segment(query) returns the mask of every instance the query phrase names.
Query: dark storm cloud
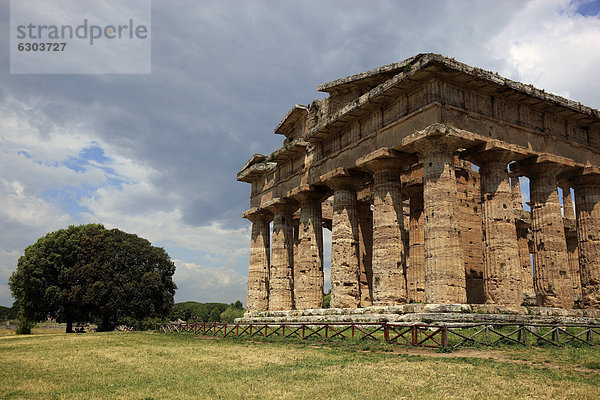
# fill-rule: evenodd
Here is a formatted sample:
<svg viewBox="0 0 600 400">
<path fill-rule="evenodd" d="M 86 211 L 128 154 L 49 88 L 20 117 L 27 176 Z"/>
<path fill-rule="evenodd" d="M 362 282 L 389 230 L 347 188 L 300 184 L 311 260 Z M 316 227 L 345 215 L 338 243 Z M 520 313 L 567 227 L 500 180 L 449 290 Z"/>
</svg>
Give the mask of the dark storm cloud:
<svg viewBox="0 0 600 400">
<path fill-rule="evenodd" d="M 144 161 L 161 173 L 153 178 L 163 191 L 179 193 L 186 223 L 200 225 L 225 219 L 233 226 L 244 224 L 237 216 L 247 205 L 248 188 L 235 182 L 235 173 L 254 151 L 270 152 L 279 146 L 282 138 L 272 134 L 273 127 L 294 103 L 307 103 L 321 95 L 315 91 L 319 83 L 386 63 L 400 60 L 422 51 L 449 51 L 456 47 L 457 37 L 448 43 L 447 25 L 442 22 L 461 11 L 476 12 L 467 3 L 452 12 L 445 1 L 425 2 L 416 7 L 414 3 L 341 1 L 297 3 L 287 2 L 225 2 L 153 1 L 152 37 L 152 76 L 30 76 L 5 78 L 3 84 L 11 94 L 27 99 L 42 99 L 41 111 L 59 125 L 67 118 L 77 118 L 90 125 L 103 140 L 119 147 L 125 156 Z M 480 41 L 494 32 L 482 21 L 478 24 L 463 23 L 456 26 L 466 43 L 475 33 Z M 503 15 L 494 12 L 493 23 L 502 24 Z M 423 20 L 440 21 L 443 28 L 432 22 L 424 29 Z"/>
</svg>

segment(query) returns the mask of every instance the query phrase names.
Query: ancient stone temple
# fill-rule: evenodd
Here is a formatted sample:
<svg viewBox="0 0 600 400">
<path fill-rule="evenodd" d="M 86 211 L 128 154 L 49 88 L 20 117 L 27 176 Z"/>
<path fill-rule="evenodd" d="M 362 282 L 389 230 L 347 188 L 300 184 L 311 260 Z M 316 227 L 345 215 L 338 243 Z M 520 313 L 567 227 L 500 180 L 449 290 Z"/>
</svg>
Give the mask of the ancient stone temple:
<svg viewBox="0 0 600 400">
<path fill-rule="evenodd" d="M 600 112 L 581 104 L 435 54 L 420 54 L 415 57 L 320 85 L 317 89 L 330 95 L 307 106 L 295 104 L 274 130 L 285 137 L 282 147 L 267 156 L 254 154 L 237 175 L 237 179 L 251 184 L 250 209 L 243 214 L 252 224 L 247 306 L 250 311 L 320 309 L 323 305 L 323 228 L 332 230 L 331 267 L 331 307 L 347 309 L 415 303 L 492 304 L 507 306 L 532 305 L 565 308 L 600 308 Z M 524 205 L 520 189 L 529 183 L 530 201 Z"/>
</svg>

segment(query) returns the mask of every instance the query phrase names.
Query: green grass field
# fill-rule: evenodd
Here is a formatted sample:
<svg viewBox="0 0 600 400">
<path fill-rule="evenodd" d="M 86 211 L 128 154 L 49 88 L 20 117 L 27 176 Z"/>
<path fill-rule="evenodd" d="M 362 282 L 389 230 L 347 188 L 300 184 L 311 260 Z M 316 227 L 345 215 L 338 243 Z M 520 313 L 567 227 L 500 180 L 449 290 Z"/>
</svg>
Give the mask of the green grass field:
<svg viewBox="0 0 600 400">
<path fill-rule="evenodd" d="M 492 350 L 466 349 L 447 354 L 438 354 L 434 350 L 402 348 L 388 345 L 335 344 L 277 340 L 270 342 L 200 337 L 185 334 L 113 333 L 64 334 L 60 333 L 43 334 L 41 329 L 28 336 L 17 336 L 8 332 L 0 332 L 0 398 L 5 399 L 153 399 L 279 399 L 380 399 L 403 398 L 441 399 L 454 398 L 507 398 L 598 399 L 600 391 L 600 347 L 533 348 L 511 347 Z"/>
</svg>

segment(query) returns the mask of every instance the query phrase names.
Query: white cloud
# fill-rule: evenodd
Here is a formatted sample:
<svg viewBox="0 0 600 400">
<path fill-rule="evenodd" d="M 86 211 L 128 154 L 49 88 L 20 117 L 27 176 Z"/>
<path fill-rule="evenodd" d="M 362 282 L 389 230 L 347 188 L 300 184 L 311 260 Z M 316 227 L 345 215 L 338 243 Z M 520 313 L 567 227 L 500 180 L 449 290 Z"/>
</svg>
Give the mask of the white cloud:
<svg viewBox="0 0 600 400">
<path fill-rule="evenodd" d="M 177 282 L 185 282 L 185 285 L 181 285 L 176 296 L 184 300 L 193 299 L 203 302 L 213 301 L 234 302 L 230 299 L 238 299 L 245 303 L 246 297 L 246 293 L 247 277 L 237 272 L 229 266 L 200 265 L 175 259 L 174 262 L 176 266 L 176 272 L 173 279 Z"/>
<path fill-rule="evenodd" d="M 25 150 L 36 160 L 42 163 L 52 163 L 58 160 L 64 160 L 68 157 L 76 155 L 83 149 L 92 145 L 91 133 L 85 130 L 83 125 L 75 118 L 64 124 L 59 124 L 43 111 L 44 107 L 48 102 L 41 98 L 35 98 L 22 101 L 8 95 L 0 105 L 0 143 L 4 151 L 21 151 Z"/>
<path fill-rule="evenodd" d="M 600 101 L 598 95 L 600 84 L 596 77 L 600 60 L 600 17 L 585 17 L 575 12 L 575 5 L 568 0 L 535 0 L 526 4 L 523 10 L 515 14 L 508 25 L 504 27 L 490 43 L 490 49 L 497 58 L 505 58 L 507 67 L 500 73 L 526 83 L 532 83 L 537 87 L 581 102 L 589 106 L 600 108 Z"/>
<path fill-rule="evenodd" d="M 198 226 L 193 226 L 186 224 L 182 217 L 182 213 L 178 206 L 180 200 L 175 193 L 163 193 L 160 188 L 148 182 L 124 185 L 121 189 L 114 187 L 99 188 L 92 197 L 83 200 L 82 202 L 91 212 L 86 219 L 138 234 L 154 242 L 163 242 L 173 246 L 215 254 L 224 254 L 236 256 L 236 257 L 248 255 L 249 227 L 237 229 L 227 229 L 217 222 L 213 222 L 208 225 Z"/>
<path fill-rule="evenodd" d="M 0 178 L 0 195 L 3 200 L 3 206 L 0 210 L 0 219 L 6 222 L 16 222 L 29 227 L 37 227 L 54 226 L 67 223 L 71 220 L 70 216 L 42 199 L 34 196 L 28 196 L 25 192 L 23 185 L 17 181 L 8 182 L 4 179 Z"/>
</svg>

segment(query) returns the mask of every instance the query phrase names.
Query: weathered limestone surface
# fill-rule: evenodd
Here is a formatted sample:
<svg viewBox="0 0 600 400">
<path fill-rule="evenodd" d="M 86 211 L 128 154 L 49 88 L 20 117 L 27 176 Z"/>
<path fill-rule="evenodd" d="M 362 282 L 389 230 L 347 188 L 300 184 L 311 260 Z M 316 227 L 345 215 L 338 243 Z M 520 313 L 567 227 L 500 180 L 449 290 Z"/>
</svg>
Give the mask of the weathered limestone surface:
<svg viewBox="0 0 600 400">
<path fill-rule="evenodd" d="M 579 262 L 578 241 L 576 231 L 574 235 L 573 232 L 566 233 L 567 247 L 568 259 L 573 291 L 573 296 L 575 304 L 580 304 L 582 300 L 582 295 Z"/>
<path fill-rule="evenodd" d="M 526 305 L 536 305 L 537 303 L 534 286 L 530 253 L 530 237 L 529 226 L 519 222 L 517 225 L 517 236 L 521 269 L 521 281 L 524 303 Z"/>
<path fill-rule="evenodd" d="M 267 206 L 273 214 L 273 230 L 272 239 L 270 279 L 269 288 L 269 310 L 289 310 L 294 306 L 293 283 L 294 266 L 293 261 L 293 225 L 292 223 L 293 213 L 297 207 L 282 201 L 278 201 Z"/>
<path fill-rule="evenodd" d="M 581 177 L 576 183 L 575 188 L 575 197 L 576 205 L 579 259 L 583 305 L 589 307 L 600 308 L 600 177 L 596 176 Z"/>
<path fill-rule="evenodd" d="M 294 261 L 292 282 L 294 287 L 293 290 L 293 302 L 295 306 L 297 302 L 297 294 L 296 289 L 297 281 L 299 273 L 298 269 L 296 265 L 296 261 L 299 256 L 299 252 L 298 248 L 299 244 L 299 223 L 300 225 L 299 217 L 295 213 L 292 220 L 293 232 L 293 261 Z"/>
<path fill-rule="evenodd" d="M 247 311 L 264 311 L 268 310 L 269 291 L 270 229 L 270 221 L 272 218 L 272 213 L 263 210 L 245 213 L 244 217 L 250 220 L 252 224 L 250 258 L 248 278 L 247 307 Z"/>
<path fill-rule="evenodd" d="M 373 213 L 371 210 L 371 204 L 366 202 L 358 202 L 357 207 L 359 226 L 359 261 L 360 275 L 359 279 L 360 297 L 360 307 L 372 306 L 372 295 L 373 281 L 372 260 L 373 238 Z"/>
<path fill-rule="evenodd" d="M 567 243 L 567 249 L 569 264 L 569 269 L 573 290 L 574 302 L 579 305 L 582 299 L 578 247 L 578 241 L 576 231 L 572 229 L 575 225 L 575 213 L 570 185 L 563 181 L 564 182 L 559 182 L 559 187 L 561 188 L 563 197 L 563 216 L 565 220 L 565 232 Z"/>
<path fill-rule="evenodd" d="M 289 322 L 315 323 L 326 322 L 376 322 L 425 323 L 442 323 L 448 326 L 456 326 L 455 324 L 489 323 L 532 324 L 577 324 L 596 325 L 600 324 L 600 311 L 596 309 L 581 309 L 567 310 L 558 308 L 540 307 L 523 307 L 480 304 L 408 304 L 392 306 L 374 306 L 357 309 L 322 309 L 267 312 L 247 312 L 243 318 L 238 319 L 235 323 L 268 322 L 276 323 Z"/>
<path fill-rule="evenodd" d="M 386 149 L 380 149 L 358 160 L 357 164 L 364 167 L 373 173 L 373 244 L 372 259 L 373 281 L 373 305 L 391 305 L 405 303 L 407 299 L 405 270 L 407 253 L 405 250 L 402 235 L 404 221 L 403 206 L 401 190 L 401 175 L 405 161 L 397 154 Z M 411 156 L 410 161 L 416 161 Z"/>
<path fill-rule="evenodd" d="M 465 269 L 467 303 L 485 303 L 483 260 L 483 234 L 481 216 L 481 198 L 479 173 L 472 170 L 471 163 L 455 158 L 455 172 L 457 179 L 457 217 L 461 234 L 460 239 Z"/>
<path fill-rule="evenodd" d="M 403 303 L 407 301 L 404 273 L 404 267 L 406 263 L 406 255 L 402 239 L 403 219 L 403 213 L 400 176 L 401 172 L 399 169 L 388 169 L 374 172 L 374 199 L 373 222 L 373 305 L 390 305 Z"/>
<path fill-rule="evenodd" d="M 564 218 L 571 220 L 575 218 L 575 214 L 570 187 L 562 184 L 561 188 L 563 193 L 563 210 Z"/>
<path fill-rule="evenodd" d="M 514 208 L 519 210 L 523 210 L 523 206 L 521 188 L 519 179 L 518 175 L 512 175 L 510 179 L 511 189 L 512 194 L 513 206 Z"/>
<path fill-rule="evenodd" d="M 522 271 L 521 278 L 521 282 L 523 297 L 523 305 L 536 305 L 537 301 L 534 288 L 533 280 L 532 267 L 530 255 L 530 244 L 531 234 L 529 230 L 530 218 L 526 221 L 523 220 L 524 214 L 523 205 L 519 175 L 511 173 L 510 177 L 513 205 L 515 213 L 517 235 L 520 263 Z"/>
<path fill-rule="evenodd" d="M 294 261 L 295 278 L 294 285 L 295 305 L 297 309 L 321 308 L 323 304 L 323 245 L 321 193 L 308 191 L 296 196 L 300 202 L 300 219 L 298 241 L 298 254 Z"/>
<path fill-rule="evenodd" d="M 568 267 L 568 259 L 565 234 L 558 193 L 556 175 L 562 170 L 551 164 L 529 165 L 531 202 L 531 227 L 534 244 L 533 262 L 534 268 L 534 285 L 539 306 L 573 308 L 572 284 Z"/>
<path fill-rule="evenodd" d="M 424 204 L 425 221 L 424 236 L 425 270 L 426 274 L 425 299 L 427 303 L 466 303 L 466 296 L 465 271 L 459 233 L 459 222 L 456 215 L 456 203 L 457 185 L 454 171 L 453 152 L 460 144 L 449 138 L 441 137 L 421 140 L 418 150 L 422 157 L 423 162 Z"/>
<path fill-rule="evenodd" d="M 490 151 L 481 156 L 480 169 L 482 200 L 482 219 L 484 230 L 484 276 L 486 300 L 490 303 L 520 306 L 523 301 L 523 293 L 521 281 L 521 269 L 513 205 L 507 165 L 512 159 L 512 154 L 505 152 Z"/>
<path fill-rule="evenodd" d="M 348 174 L 336 172 L 330 177 L 322 177 L 334 190 L 332 231 L 331 300 L 331 307 L 346 308 L 357 308 L 360 304 L 360 290 L 359 281 L 360 277 L 359 254 L 359 231 L 357 209 L 357 190 L 361 180 Z"/>
<path fill-rule="evenodd" d="M 423 185 L 413 185 L 405 189 L 409 196 L 410 214 L 409 239 L 409 266 L 407 270 L 407 293 L 409 302 L 420 303 L 425 303 L 425 266 L 424 243 L 424 224 L 423 201 Z"/>
</svg>

